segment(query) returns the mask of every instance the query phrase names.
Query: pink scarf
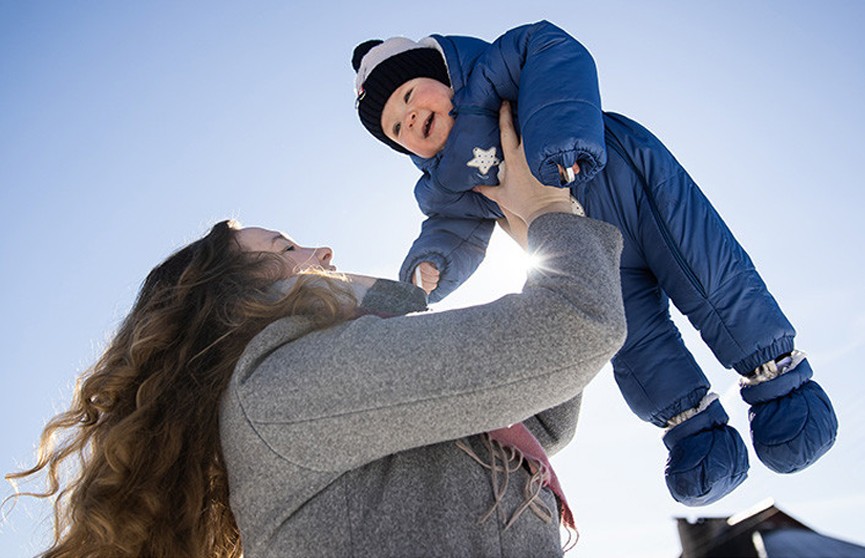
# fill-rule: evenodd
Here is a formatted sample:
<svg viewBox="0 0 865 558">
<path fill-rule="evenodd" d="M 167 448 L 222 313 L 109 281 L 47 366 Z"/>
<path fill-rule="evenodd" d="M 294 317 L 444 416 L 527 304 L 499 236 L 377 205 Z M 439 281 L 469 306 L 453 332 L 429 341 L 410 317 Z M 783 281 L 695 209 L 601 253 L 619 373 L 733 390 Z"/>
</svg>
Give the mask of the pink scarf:
<svg viewBox="0 0 865 558">
<path fill-rule="evenodd" d="M 519 423 L 506 427 L 487 432 L 490 438 L 504 447 L 512 447 L 519 451 L 524 457 L 528 459 L 534 473 L 535 467 L 539 467 L 543 477 L 543 486 L 550 488 L 556 496 L 559 507 L 561 522 L 569 531 L 569 539 L 572 532 L 574 536 L 574 545 L 579 535 L 577 531 L 573 514 L 569 507 L 565 496 L 553 467 L 550 463 L 545 451 L 537 439 L 523 423 Z"/>
</svg>

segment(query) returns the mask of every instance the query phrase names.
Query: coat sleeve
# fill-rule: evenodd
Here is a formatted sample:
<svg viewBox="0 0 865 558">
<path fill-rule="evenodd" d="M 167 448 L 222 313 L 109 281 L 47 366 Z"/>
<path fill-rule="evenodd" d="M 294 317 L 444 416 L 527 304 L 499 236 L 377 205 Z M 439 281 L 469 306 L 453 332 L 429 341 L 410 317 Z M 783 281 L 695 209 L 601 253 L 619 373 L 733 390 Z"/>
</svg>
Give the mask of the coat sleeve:
<svg viewBox="0 0 865 558">
<path fill-rule="evenodd" d="M 518 120 L 529 165 L 534 175 L 544 184 L 560 185 L 557 163 L 566 168 L 578 162 L 582 171 L 575 177 L 578 182 L 588 181 L 602 169 L 606 162 L 603 119 L 596 66 L 589 51 L 573 37 L 552 23 L 542 21 L 537 23 L 514 28 L 498 38 L 478 61 L 466 85 L 470 97 L 476 97 L 482 111 L 496 115 L 502 99 L 516 101 Z M 479 94 L 492 88 L 497 95 Z"/>
<path fill-rule="evenodd" d="M 553 455 L 561 450 L 572 440 L 575 433 L 581 405 L 582 393 L 574 398 L 554 407 L 541 412 L 524 421 L 524 425 L 534 434 L 548 455 Z"/>
<path fill-rule="evenodd" d="M 545 255 L 546 265 L 531 272 L 522 291 L 486 304 L 442 312 L 429 312 L 385 319 L 368 315 L 342 325 L 314 332 L 278 347 L 258 363 L 253 374 L 236 389 L 246 418 L 272 450 L 291 463 L 318 470 L 343 471 L 400 451 L 459 438 L 519 422 L 575 398 L 622 344 L 625 332 L 618 267 L 622 241 L 617 229 L 605 223 L 563 213 L 540 216 L 529 228 L 529 247 Z"/>
</svg>

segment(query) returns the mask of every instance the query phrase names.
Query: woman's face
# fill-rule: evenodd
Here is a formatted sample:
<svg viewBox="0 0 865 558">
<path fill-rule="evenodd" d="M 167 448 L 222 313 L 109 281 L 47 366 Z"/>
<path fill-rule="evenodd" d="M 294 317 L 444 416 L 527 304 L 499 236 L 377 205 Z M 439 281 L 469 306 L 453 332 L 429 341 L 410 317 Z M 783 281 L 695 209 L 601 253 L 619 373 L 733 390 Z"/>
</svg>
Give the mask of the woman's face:
<svg viewBox="0 0 865 558">
<path fill-rule="evenodd" d="M 278 254 L 286 260 L 287 277 L 310 268 L 319 268 L 335 272 L 336 267 L 331 264 L 333 253 L 332 249 L 328 247 L 310 248 L 301 246 L 279 231 L 270 230 L 257 227 L 244 227 L 236 232 L 235 237 L 242 250 L 252 252 L 269 252 Z"/>
</svg>

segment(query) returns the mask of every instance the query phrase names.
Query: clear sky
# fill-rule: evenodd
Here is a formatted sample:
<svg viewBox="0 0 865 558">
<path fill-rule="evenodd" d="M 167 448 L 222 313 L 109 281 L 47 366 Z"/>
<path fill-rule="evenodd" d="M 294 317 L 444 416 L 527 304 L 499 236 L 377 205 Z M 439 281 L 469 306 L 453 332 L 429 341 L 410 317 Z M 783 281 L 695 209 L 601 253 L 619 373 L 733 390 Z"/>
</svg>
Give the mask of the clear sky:
<svg viewBox="0 0 865 558">
<path fill-rule="evenodd" d="M 279 2 L 59 2 L 0 0 L 0 204 L 4 219 L 0 245 L 0 468 L 5 472 L 32 462 L 36 439 L 46 419 L 66 406 L 75 376 L 95 359 L 149 270 L 175 248 L 202 235 L 212 223 L 226 217 L 286 231 L 302 244 L 332 246 L 339 269 L 393 277 L 423 220 L 411 194 L 418 170 L 365 133 L 354 112 L 352 48 L 366 38 L 402 35 L 417 39 L 432 33 L 475 35 L 488 40 L 519 24 L 548 18 L 576 36 L 596 57 L 605 108 L 631 116 L 656 132 L 695 178 L 748 251 L 798 332 L 797 345 L 809 354 L 818 380 L 832 397 L 841 422 L 836 448 L 810 469 L 787 477 L 769 472 L 752 454 L 750 479 L 720 503 L 694 510 L 672 501 L 662 478 L 666 454 L 659 430 L 630 414 L 607 366 L 588 389 L 575 442 L 553 459 L 582 533 L 577 555 L 584 557 L 636 556 L 672 558 L 680 551 L 674 517 L 730 515 L 772 496 L 781 508 L 821 532 L 865 545 L 860 516 L 865 507 L 865 413 L 862 369 L 865 358 L 865 297 L 862 293 L 863 131 L 865 127 L 865 2 L 831 0 L 820 2 L 559 0 L 443 1 L 434 4 L 290 0 Z M 484 302 L 521 287 L 523 259 L 507 237 L 497 232 L 481 270 L 438 309 Z M 43 547 L 50 527 L 48 507 L 22 500 L 0 527 L 0 554 L 13 558 L 31 556 Z M 737 395 L 735 374 L 720 367 L 690 327 L 681 319 L 684 336 L 723 399 L 733 424 L 748 438 L 747 408 Z"/>
</svg>

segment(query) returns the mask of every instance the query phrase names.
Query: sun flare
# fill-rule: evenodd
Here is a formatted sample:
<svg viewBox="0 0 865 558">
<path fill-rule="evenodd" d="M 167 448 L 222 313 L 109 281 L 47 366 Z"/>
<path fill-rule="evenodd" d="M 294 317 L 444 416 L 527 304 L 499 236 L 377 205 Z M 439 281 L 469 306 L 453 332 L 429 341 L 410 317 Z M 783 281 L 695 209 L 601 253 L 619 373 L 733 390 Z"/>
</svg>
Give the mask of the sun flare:
<svg viewBox="0 0 865 558">
<path fill-rule="evenodd" d="M 503 231 L 496 229 L 493 234 L 484 259 L 476 271 L 466 282 L 443 301 L 435 305 L 435 310 L 442 310 L 462 307 L 489 302 L 507 294 L 521 291 L 526 279 L 528 271 L 542 263 L 542 258 L 525 252 Z"/>
</svg>

